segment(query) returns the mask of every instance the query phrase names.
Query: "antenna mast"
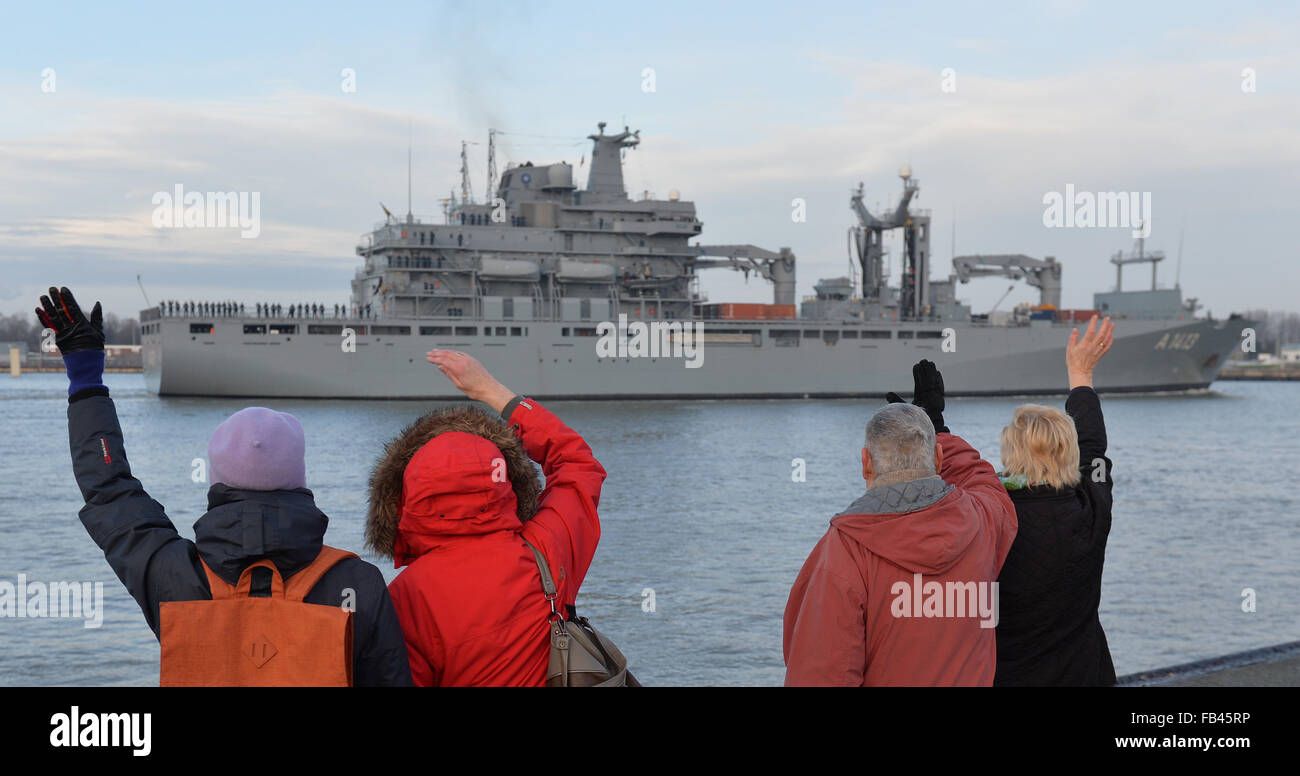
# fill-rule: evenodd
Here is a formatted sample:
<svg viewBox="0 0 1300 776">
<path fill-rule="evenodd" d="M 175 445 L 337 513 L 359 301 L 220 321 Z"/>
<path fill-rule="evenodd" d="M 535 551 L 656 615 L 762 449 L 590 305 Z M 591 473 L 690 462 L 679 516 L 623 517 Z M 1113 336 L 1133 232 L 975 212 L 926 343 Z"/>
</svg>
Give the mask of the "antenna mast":
<svg viewBox="0 0 1300 776">
<path fill-rule="evenodd" d="M 1180 225 L 1180 230 L 1176 268 L 1176 276 L 1175 289 L 1181 289 L 1180 279 L 1181 273 L 1181 262 L 1183 249 L 1184 225 Z"/>
<path fill-rule="evenodd" d="M 467 205 L 472 203 L 472 191 L 470 179 L 467 152 L 468 143 L 462 140 L 461 165 L 461 205 Z"/>
<path fill-rule="evenodd" d="M 413 223 L 412 204 L 412 158 L 413 132 L 411 123 L 408 119 L 408 206 L 407 223 Z"/>
<path fill-rule="evenodd" d="M 488 164 L 487 197 L 490 199 L 496 196 L 496 190 L 497 170 L 495 156 L 495 137 L 497 130 L 490 128 L 487 156 Z"/>
</svg>

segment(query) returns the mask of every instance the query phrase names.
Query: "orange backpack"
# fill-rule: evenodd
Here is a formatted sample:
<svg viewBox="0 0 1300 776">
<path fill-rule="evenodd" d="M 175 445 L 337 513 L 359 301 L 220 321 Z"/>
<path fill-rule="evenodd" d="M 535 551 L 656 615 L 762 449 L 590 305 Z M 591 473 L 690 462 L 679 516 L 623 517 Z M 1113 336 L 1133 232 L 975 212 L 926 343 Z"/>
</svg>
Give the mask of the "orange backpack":
<svg viewBox="0 0 1300 776">
<path fill-rule="evenodd" d="M 316 560 L 284 581 L 273 562 L 263 559 L 244 569 L 235 587 L 228 584 L 203 563 L 212 594 L 212 600 L 162 602 L 160 609 L 160 686 L 352 686 L 353 632 L 352 613 L 339 606 L 308 604 L 303 599 L 327 571 L 340 561 L 357 555 L 324 545 Z M 253 568 L 269 568 L 272 576 L 271 597 L 250 597 Z"/>
</svg>

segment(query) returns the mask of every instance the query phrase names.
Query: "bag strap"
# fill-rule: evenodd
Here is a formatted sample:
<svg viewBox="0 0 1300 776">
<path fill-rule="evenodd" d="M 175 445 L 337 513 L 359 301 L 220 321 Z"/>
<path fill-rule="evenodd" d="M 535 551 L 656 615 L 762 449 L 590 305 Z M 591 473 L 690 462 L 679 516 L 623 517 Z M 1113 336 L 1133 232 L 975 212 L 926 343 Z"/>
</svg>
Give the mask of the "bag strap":
<svg viewBox="0 0 1300 776">
<path fill-rule="evenodd" d="M 324 574 L 339 562 L 348 558 L 357 557 L 354 553 L 323 545 L 321 551 L 311 563 L 291 576 L 287 584 L 273 562 L 268 559 L 262 559 L 251 564 L 242 571 L 237 585 L 231 585 L 214 572 L 200 556 L 200 561 L 207 576 L 213 600 L 248 597 L 251 590 L 252 570 L 260 567 L 270 569 L 272 577 L 271 597 L 302 601 Z"/>
<path fill-rule="evenodd" d="M 321 551 L 311 564 L 295 573 L 289 578 L 285 591 L 285 595 L 289 600 L 301 601 L 306 597 L 327 571 L 345 559 L 358 557 L 354 553 L 325 545 L 322 545 Z"/>
<path fill-rule="evenodd" d="M 207 575 L 212 599 L 217 600 L 248 597 L 251 591 L 253 568 L 269 568 L 272 577 L 271 588 L 271 596 L 281 598 L 285 597 L 285 583 L 274 563 L 267 559 L 262 559 L 251 564 L 242 571 L 236 585 L 231 585 L 214 572 L 200 556 L 200 561 Z"/>
<path fill-rule="evenodd" d="M 551 609 L 552 620 L 557 619 L 562 623 L 564 619 L 563 615 L 558 611 L 556 606 L 557 590 L 548 564 L 542 553 L 533 545 L 521 536 L 521 539 L 532 552 L 539 570 L 544 594 Z"/>
</svg>

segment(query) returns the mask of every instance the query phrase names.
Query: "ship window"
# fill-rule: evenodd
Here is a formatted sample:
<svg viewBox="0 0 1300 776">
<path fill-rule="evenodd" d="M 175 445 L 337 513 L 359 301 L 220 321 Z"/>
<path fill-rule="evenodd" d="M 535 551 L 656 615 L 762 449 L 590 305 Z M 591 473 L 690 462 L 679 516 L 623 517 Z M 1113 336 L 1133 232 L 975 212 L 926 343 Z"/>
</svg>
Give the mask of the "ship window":
<svg viewBox="0 0 1300 776">
<path fill-rule="evenodd" d="M 914 337 L 915 332 L 908 330 L 900 330 L 898 333 L 898 339 L 910 339 Z"/>
<path fill-rule="evenodd" d="M 341 335 L 343 327 L 340 325 L 331 325 L 309 324 L 307 328 L 307 334 L 312 335 Z"/>
<path fill-rule="evenodd" d="M 243 333 L 247 335 L 252 334 L 265 334 L 267 329 L 266 324 L 245 324 L 243 327 Z"/>
<path fill-rule="evenodd" d="M 562 336 L 566 337 L 570 336 L 570 329 L 567 327 L 563 327 L 562 330 Z"/>
<path fill-rule="evenodd" d="M 508 297 L 503 299 L 502 310 L 502 318 L 510 319 L 514 317 L 514 298 Z"/>
<path fill-rule="evenodd" d="M 419 334 L 427 336 L 431 335 L 438 336 L 447 336 L 452 334 L 452 327 L 448 326 L 421 326 L 419 329 Z"/>
<path fill-rule="evenodd" d="M 523 332 L 521 327 L 510 327 L 510 336 L 522 336 Z"/>
<path fill-rule="evenodd" d="M 810 339 L 817 339 L 820 335 L 820 330 L 803 330 L 803 337 Z"/>
<path fill-rule="evenodd" d="M 268 328 L 268 333 L 273 334 L 295 334 L 297 331 L 297 324 L 270 324 Z"/>
<path fill-rule="evenodd" d="M 210 323 L 190 323 L 190 333 L 194 334 L 199 333 L 209 334 L 214 332 L 214 326 Z"/>
<path fill-rule="evenodd" d="M 591 300 L 588 298 L 583 298 L 580 303 L 580 317 L 585 320 L 591 319 Z"/>
<path fill-rule="evenodd" d="M 771 339 L 774 345 L 778 347 L 797 347 L 799 344 L 800 331 L 796 330 L 773 329 L 769 333 Z"/>
<path fill-rule="evenodd" d="M 495 328 L 495 336 L 507 336 L 507 327 L 499 326 Z"/>
<path fill-rule="evenodd" d="M 934 330 L 917 331 L 917 339 L 943 339 L 943 332 Z"/>
<path fill-rule="evenodd" d="M 595 327 L 580 327 L 573 329 L 573 335 L 579 337 L 593 337 L 598 336 Z"/>
<path fill-rule="evenodd" d="M 823 333 L 823 340 L 826 345 L 835 345 L 838 341 L 840 332 L 832 330 L 828 330 Z"/>
<path fill-rule="evenodd" d="M 410 326 L 391 326 L 377 325 L 372 327 L 372 334 L 379 335 L 409 335 L 411 331 Z"/>
<path fill-rule="evenodd" d="M 842 332 L 843 338 L 848 339 L 858 339 L 858 332 L 855 330 L 847 330 Z"/>
<path fill-rule="evenodd" d="M 887 330 L 864 330 L 861 334 L 861 339 L 890 339 L 890 332 Z"/>
<path fill-rule="evenodd" d="M 454 334 L 457 336 L 473 336 L 477 334 L 477 327 L 471 326 L 467 327 L 459 326 L 454 328 Z"/>
</svg>

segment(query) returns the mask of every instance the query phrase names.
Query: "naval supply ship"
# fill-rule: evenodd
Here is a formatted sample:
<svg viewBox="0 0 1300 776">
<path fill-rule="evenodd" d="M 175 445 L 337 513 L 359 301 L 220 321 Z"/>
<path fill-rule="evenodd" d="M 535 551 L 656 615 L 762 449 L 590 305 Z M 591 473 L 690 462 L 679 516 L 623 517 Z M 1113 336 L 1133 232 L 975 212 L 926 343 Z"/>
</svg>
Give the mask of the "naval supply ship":
<svg viewBox="0 0 1300 776">
<path fill-rule="evenodd" d="M 462 398 L 423 358 L 430 349 L 455 349 L 476 357 L 509 388 L 540 399 L 875 397 L 909 388 L 912 364 L 926 357 L 941 367 L 949 396 L 1064 394 L 1064 347 L 1070 330 L 1096 313 L 1116 319 L 1115 342 L 1096 378 L 1098 390 L 1114 392 L 1185 391 L 1209 387 L 1250 322 L 1235 316 L 1222 321 L 1198 316 L 1196 299 L 1184 301 L 1180 289 L 1157 289 L 1154 274 L 1162 252 L 1116 253 L 1117 288 L 1094 296 L 1093 310 L 1060 309 L 1062 265 L 1054 259 L 1014 255 L 955 256 L 947 279 L 931 280 L 931 213 L 911 206 L 920 186 L 907 167 L 900 171 L 903 190 L 892 211 L 873 213 L 864 205 L 862 184 L 850 195 L 850 277 L 822 279 L 796 309 L 796 257 L 790 248 L 703 244 L 695 205 L 672 191 L 666 200 L 627 196 L 622 157 L 640 144 L 639 130 L 608 134 L 599 123 L 584 187 L 577 187 L 570 163 L 510 165 L 496 180 L 494 135 L 489 133 L 488 202 L 474 202 L 463 145 L 461 196 L 445 199 L 442 219 L 388 216 L 362 237 L 355 251 L 360 259 L 347 305 L 163 304 L 141 311 L 143 367 L 148 388 L 159 395 L 306 398 Z M 1023 281 L 1038 289 L 1040 301 L 980 316 L 955 298 L 958 284 L 989 275 Z M 700 290 L 700 271 L 717 267 L 754 274 L 772 285 L 771 304 L 711 304 Z M 1122 269 L 1132 264 L 1151 264 L 1152 288 L 1123 291 Z M 885 233 L 900 232 L 901 281 L 892 286 Z"/>
</svg>

